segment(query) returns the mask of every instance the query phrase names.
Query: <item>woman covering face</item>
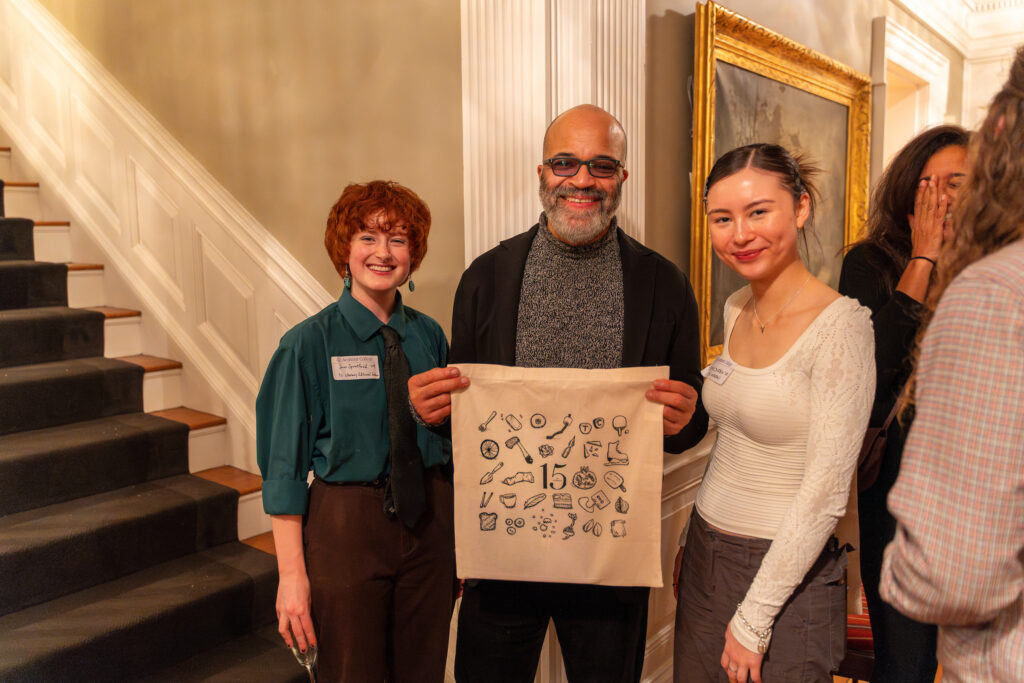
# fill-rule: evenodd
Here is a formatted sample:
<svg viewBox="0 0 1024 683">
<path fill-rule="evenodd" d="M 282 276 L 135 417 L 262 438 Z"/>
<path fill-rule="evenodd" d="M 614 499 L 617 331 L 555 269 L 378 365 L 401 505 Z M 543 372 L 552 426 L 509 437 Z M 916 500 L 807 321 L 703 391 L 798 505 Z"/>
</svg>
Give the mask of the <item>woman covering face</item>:
<svg viewBox="0 0 1024 683">
<path fill-rule="evenodd" d="M 414 423 L 408 408 L 407 377 L 446 364 L 448 344 L 437 322 L 404 304 L 397 288 L 410 280 L 425 254 L 430 223 L 429 209 L 411 190 L 390 181 L 347 186 L 329 215 L 325 240 L 327 250 L 345 285 L 339 300 L 286 333 L 267 370 L 257 401 L 257 458 L 263 477 L 263 508 L 271 516 L 280 576 L 277 604 L 279 630 L 287 644 L 304 652 L 318 646 L 320 681 L 414 681 L 443 679 L 455 579 L 449 442 Z"/>
<path fill-rule="evenodd" d="M 812 221 L 816 199 L 813 169 L 777 145 L 757 144 L 732 150 L 719 159 L 708 176 L 705 197 L 711 243 L 717 257 L 750 283 L 729 297 L 725 306 L 725 344 L 703 388 L 705 405 L 718 426 L 718 435 L 677 562 L 676 681 L 828 681 L 844 655 L 846 619 L 845 552 L 831 534 L 844 511 L 874 391 L 874 355 L 869 311 L 816 279 L 800 260 L 799 245 Z"/>
<path fill-rule="evenodd" d="M 952 209 L 966 177 L 968 132 L 957 126 L 938 126 L 922 132 L 900 150 L 887 167 L 872 197 L 867 237 L 849 250 L 844 259 L 838 291 L 858 300 L 872 310 L 876 348 L 877 379 L 871 426 L 882 427 L 893 412 L 911 371 L 915 335 L 919 329 L 923 307 L 942 246 L 952 238 Z M 898 474 L 911 417 L 908 413 L 900 419 L 891 419 L 884 452 L 874 481 L 861 480 L 858 501 L 862 581 L 868 605 L 875 653 L 874 671 L 877 679 L 899 683 L 931 683 L 936 676 L 936 627 L 909 619 L 879 597 L 879 583 L 884 549 L 894 536 L 895 522 L 885 502 Z"/>
</svg>

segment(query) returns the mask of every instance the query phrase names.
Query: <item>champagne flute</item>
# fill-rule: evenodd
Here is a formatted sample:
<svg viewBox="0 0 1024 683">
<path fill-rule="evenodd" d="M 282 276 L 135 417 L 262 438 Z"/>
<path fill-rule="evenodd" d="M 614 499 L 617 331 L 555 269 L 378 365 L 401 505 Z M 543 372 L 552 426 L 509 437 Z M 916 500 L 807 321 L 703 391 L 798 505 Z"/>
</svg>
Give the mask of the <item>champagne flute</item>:
<svg viewBox="0 0 1024 683">
<path fill-rule="evenodd" d="M 307 648 L 305 653 L 301 652 L 295 643 L 297 642 L 293 631 L 292 636 L 292 645 L 290 648 L 293 655 L 297 661 L 308 673 L 310 683 L 316 683 L 316 678 L 315 671 L 317 662 L 318 652 L 317 646 L 307 644 Z"/>
</svg>

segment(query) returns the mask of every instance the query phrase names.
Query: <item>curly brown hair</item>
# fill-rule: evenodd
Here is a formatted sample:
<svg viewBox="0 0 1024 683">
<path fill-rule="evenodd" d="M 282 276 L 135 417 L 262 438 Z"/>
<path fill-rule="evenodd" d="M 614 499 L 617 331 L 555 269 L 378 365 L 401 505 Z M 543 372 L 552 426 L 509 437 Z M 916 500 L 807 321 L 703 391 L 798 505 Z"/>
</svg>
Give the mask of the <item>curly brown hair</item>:
<svg viewBox="0 0 1024 683">
<path fill-rule="evenodd" d="M 351 240 L 360 231 L 367 227 L 369 219 L 382 212 L 385 216 L 373 226 L 384 232 L 390 232 L 395 225 L 403 224 L 409 241 L 411 264 L 410 272 L 414 272 L 419 266 L 427 251 L 427 240 L 431 224 L 431 213 L 425 202 L 412 190 L 394 181 L 375 180 L 365 183 L 355 183 L 347 185 L 328 215 L 324 244 L 329 256 L 340 276 L 346 276 Z"/>
<path fill-rule="evenodd" d="M 940 256 L 934 284 L 928 295 L 929 310 L 933 310 L 945 290 L 956 276 L 972 263 L 1024 236 L 1024 45 L 1017 51 L 1006 83 L 993 99 L 985 119 L 977 133 L 973 135 L 968 154 L 969 173 L 954 211 L 954 236 Z"/>
<path fill-rule="evenodd" d="M 925 333 L 940 299 L 953 280 L 968 266 L 984 257 L 1024 237 L 1024 110 L 1024 44 L 1017 49 L 1007 81 L 993 99 L 980 129 L 972 135 L 968 150 L 968 175 L 958 197 L 953 216 L 953 238 L 942 248 L 933 282 L 929 290 L 918 336 L 915 367 Z M 912 402 L 914 376 L 908 384 L 909 396 Z"/>
</svg>

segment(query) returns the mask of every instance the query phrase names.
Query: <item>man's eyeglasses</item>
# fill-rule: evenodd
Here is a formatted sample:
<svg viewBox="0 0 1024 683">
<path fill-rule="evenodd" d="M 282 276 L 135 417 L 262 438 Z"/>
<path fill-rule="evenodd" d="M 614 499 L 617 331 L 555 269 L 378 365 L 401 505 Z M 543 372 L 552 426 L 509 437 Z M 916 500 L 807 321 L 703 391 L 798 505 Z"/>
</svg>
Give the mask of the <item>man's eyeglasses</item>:
<svg viewBox="0 0 1024 683">
<path fill-rule="evenodd" d="M 606 178 L 613 177 L 622 163 L 618 160 L 604 157 L 591 159 L 586 161 L 573 157 L 561 156 L 544 160 L 543 164 L 548 165 L 554 175 L 562 177 L 571 177 L 577 174 L 581 166 L 587 166 L 591 176 L 597 178 Z"/>
</svg>

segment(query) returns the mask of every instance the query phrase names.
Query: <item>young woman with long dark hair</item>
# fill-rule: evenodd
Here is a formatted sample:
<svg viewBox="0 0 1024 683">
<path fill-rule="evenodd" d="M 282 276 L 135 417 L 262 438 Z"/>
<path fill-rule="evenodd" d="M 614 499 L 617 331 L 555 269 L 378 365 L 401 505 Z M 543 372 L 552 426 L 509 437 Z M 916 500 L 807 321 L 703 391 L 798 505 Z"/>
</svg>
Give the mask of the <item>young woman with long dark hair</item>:
<svg viewBox="0 0 1024 683">
<path fill-rule="evenodd" d="M 911 356 L 923 306 L 943 242 L 950 240 L 952 204 L 965 180 L 968 132 L 958 126 L 948 125 L 927 129 L 904 146 L 893 158 L 876 186 L 871 202 L 867 236 L 849 250 L 844 259 L 838 291 L 859 301 L 872 310 L 875 337 L 876 389 L 871 425 L 881 427 L 895 406 L 911 371 Z M 886 507 L 886 499 L 899 471 L 909 413 L 902 419 L 892 419 L 877 480 L 858 496 L 861 577 L 868 604 L 875 654 L 874 680 L 884 683 L 933 683 L 937 666 L 935 655 L 936 627 L 909 619 L 880 599 L 878 590 L 883 550 L 893 537 L 896 523 Z"/>
</svg>

